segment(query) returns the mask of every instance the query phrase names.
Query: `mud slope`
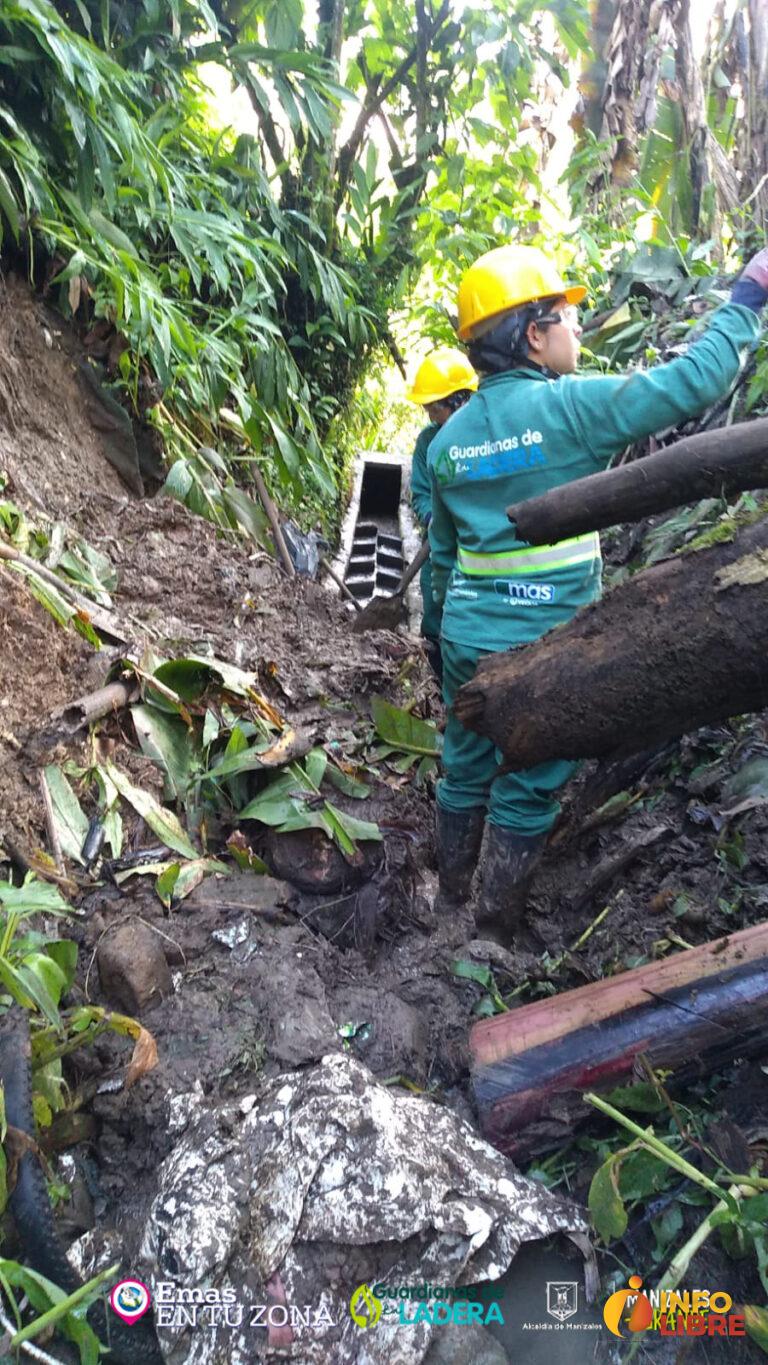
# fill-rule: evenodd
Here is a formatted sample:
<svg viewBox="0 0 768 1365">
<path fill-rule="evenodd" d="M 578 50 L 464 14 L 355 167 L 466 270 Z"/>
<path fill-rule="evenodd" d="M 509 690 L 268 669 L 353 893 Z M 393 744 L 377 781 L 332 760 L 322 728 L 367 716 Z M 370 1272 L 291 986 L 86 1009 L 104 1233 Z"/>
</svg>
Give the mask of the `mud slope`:
<svg viewBox="0 0 768 1365">
<path fill-rule="evenodd" d="M 116 1225 L 130 1261 L 155 1187 L 155 1168 L 173 1144 L 167 1126 L 169 1096 L 193 1092 L 198 1108 L 251 1094 L 260 1080 L 347 1050 L 383 1081 L 423 1093 L 474 1120 L 467 1074 L 467 1035 L 486 988 L 451 971 L 457 954 L 490 963 L 502 995 L 530 976 L 525 999 L 576 985 L 761 920 L 768 903 L 768 734 L 761 716 L 714 731 L 703 731 L 617 768 L 586 764 L 566 795 L 564 814 L 532 888 L 535 953 L 515 957 L 489 945 L 471 945 L 471 921 L 435 921 L 431 790 L 381 764 L 361 816 L 378 821 L 385 837 L 353 877 L 335 865 L 322 836 L 252 834 L 272 876 L 260 883 L 206 881 L 176 909 L 164 910 L 147 877 L 83 887 L 76 935 L 81 947 L 76 999 L 119 1004 L 102 990 L 95 954 L 122 925 L 139 923 L 158 943 L 173 987 L 140 1015 L 158 1043 L 159 1065 L 129 1090 L 123 1089 L 126 1044 L 103 1040 L 67 1065 L 68 1081 L 83 1091 L 86 1140 L 75 1147 L 75 1187 L 88 1187 L 85 1210 L 69 1231 Z M 346 607 L 311 581 L 286 580 L 268 557 L 222 535 L 170 499 L 135 499 L 105 459 L 102 433 L 92 425 L 77 374 L 80 351 L 76 338 L 16 280 L 0 285 L 0 467 L 9 476 L 5 494 L 30 517 L 62 521 L 109 557 L 118 574 L 113 611 L 130 627 L 128 647 L 166 657 L 207 653 L 257 673 L 262 694 L 294 729 L 309 728 L 319 743 L 341 745 L 370 725 L 370 698 L 377 693 L 421 717 L 441 721 L 441 705 L 418 640 L 400 631 L 352 635 Z M 5 875 L 46 842 L 38 769 L 40 762 L 88 764 L 88 740 L 37 754 L 34 739 L 52 710 L 104 683 L 122 648 L 93 649 L 80 636 L 57 625 L 12 571 L 0 565 L 0 839 Z M 138 754 L 130 721 L 117 714 L 102 724 L 103 743 L 135 782 L 159 793 L 158 769 Z M 738 1065 L 722 1080 L 722 1107 L 751 1133 L 768 1119 L 766 1095 Z M 691 1282 L 733 1284 L 740 1298 L 759 1303 L 759 1284 L 736 1284 L 729 1263 L 710 1262 Z M 651 1253 L 650 1225 L 644 1225 L 631 1246 L 612 1249 L 606 1269 Z M 571 1192 L 584 1199 L 596 1160 L 591 1149 L 569 1176 Z M 154 842 L 139 820 L 128 827 L 129 851 Z M 751 787 L 744 766 L 761 762 Z M 582 948 L 570 949 L 596 921 Z"/>
</svg>

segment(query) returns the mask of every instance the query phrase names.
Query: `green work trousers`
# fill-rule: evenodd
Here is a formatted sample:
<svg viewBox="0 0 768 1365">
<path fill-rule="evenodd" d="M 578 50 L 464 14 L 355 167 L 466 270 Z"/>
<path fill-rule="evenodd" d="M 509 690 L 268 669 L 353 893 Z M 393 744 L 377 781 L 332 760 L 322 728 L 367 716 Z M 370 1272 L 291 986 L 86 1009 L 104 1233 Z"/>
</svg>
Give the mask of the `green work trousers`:
<svg viewBox="0 0 768 1365">
<path fill-rule="evenodd" d="M 438 641 L 440 637 L 442 614 L 442 609 L 432 598 L 432 571 L 431 557 L 426 560 L 420 572 L 420 587 L 422 599 L 422 617 L 421 632 L 422 636 Z"/>
<path fill-rule="evenodd" d="M 499 774 L 502 755 L 491 741 L 465 729 L 449 711 L 445 733 L 442 760 L 443 775 L 437 785 L 437 801 L 444 809 L 460 813 L 484 806 L 490 824 L 517 830 L 520 834 L 532 836 L 547 833 L 561 810 L 556 793 L 576 769 L 576 763 L 563 760 L 550 761 L 524 771 Z M 441 643 L 443 663 L 443 695 L 449 709 L 460 686 L 471 679 L 480 660 L 492 652 L 453 643 L 444 639 Z"/>
</svg>

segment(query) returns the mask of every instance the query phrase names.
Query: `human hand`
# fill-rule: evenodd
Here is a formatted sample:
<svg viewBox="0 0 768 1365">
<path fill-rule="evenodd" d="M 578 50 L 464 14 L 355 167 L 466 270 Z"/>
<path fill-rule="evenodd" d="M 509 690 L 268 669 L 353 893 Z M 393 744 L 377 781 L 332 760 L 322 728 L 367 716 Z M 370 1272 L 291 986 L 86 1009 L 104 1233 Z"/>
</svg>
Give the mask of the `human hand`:
<svg viewBox="0 0 768 1365">
<path fill-rule="evenodd" d="M 764 247 L 750 260 L 741 275 L 740 280 L 751 280 L 768 293 L 768 247 Z"/>
</svg>

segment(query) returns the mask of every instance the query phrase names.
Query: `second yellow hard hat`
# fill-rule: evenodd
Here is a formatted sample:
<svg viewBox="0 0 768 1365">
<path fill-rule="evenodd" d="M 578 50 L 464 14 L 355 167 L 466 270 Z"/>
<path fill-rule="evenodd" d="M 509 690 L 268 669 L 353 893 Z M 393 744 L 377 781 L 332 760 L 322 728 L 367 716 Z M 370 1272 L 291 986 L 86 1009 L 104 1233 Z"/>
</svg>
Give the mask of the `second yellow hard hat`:
<svg viewBox="0 0 768 1365">
<path fill-rule="evenodd" d="M 422 361 L 417 370 L 413 381 L 406 392 L 410 401 L 424 406 L 437 402 L 462 389 L 476 390 L 478 386 L 478 376 L 466 356 L 458 349 L 445 347 L 435 350 Z"/>
<path fill-rule="evenodd" d="M 577 304 L 586 296 L 586 287 L 566 285 L 554 263 L 538 248 L 522 245 L 506 245 L 487 252 L 471 265 L 463 276 L 458 293 L 458 334 L 461 340 L 468 340 L 477 325 L 511 308 L 549 297 L 564 297 L 568 303 Z"/>
</svg>

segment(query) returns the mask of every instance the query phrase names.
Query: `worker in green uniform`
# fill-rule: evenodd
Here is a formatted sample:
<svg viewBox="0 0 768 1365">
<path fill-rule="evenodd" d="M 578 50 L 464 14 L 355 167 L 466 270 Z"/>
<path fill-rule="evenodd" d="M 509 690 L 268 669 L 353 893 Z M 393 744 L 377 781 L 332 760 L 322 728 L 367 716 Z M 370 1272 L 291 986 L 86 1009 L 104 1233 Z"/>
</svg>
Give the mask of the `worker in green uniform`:
<svg viewBox="0 0 768 1365">
<path fill-rule="evenodd" d="M 431 517 L 431 488 L 427 465 L 427 451 L 432 438 L 453 413 L 466 402 L 478 386 L 478 377 L 464 354 L 456 348 L 439 348 L 427 356 L 420 364 L 407 393 L 409 400 L 424 407 L 430 423 L 418 435 L 412 457 L 411 498 L 415 512 L 424 529 L 428 528 Z M 440 645 L 441 608 L 433 601 L 430 559 L 427 559 L 421 571 L 420 582 L 422 601 L 422 617 L 421 632 L 429 659 L 438 677 L 442 676 Z"/>
<path fill-rule="evenodd" d="M 447 706 L 485 655 L 533 641 L 601 595 L 601 560 L 598 534 L 583 535 L 553 545 L 532 547 L 518 538 L 504 508 L 602 468 L 630 443 L 701 413 L 725 393 L 737 375 L 745 352 L 756 345 L 760 330 L 758 314 L 768 298 L 768 247 L 754 257 L 732 289 L 731 300 L 714 313 L 707 329 L 679 359 L 622 376 L 576 376 L 581 334 L 576 307 L 587 291 L 581 286 L 566 286 L 552 262 L 536 248 L 510 245 L 487 252 L 465 272 L 458 294 L 458 332 L 481 379 L 478 391 L 433 436 L 427 457 L 433 505 L 429 531 L 434 599 L 443 606 L 441 645 Z M 500 755 L 489 740 L 468 732 L 449 714 L 437 800 L 437 836 L 441 907 L 467 902 L 483 836 L 487 832 L 477 916 L 509 942 L 520 928 L 531 871 L 559 810 L 558 791 L 575 766 L 567 761 L 551 761 L 521 772 L 499 773 Z"/>
</svg>

